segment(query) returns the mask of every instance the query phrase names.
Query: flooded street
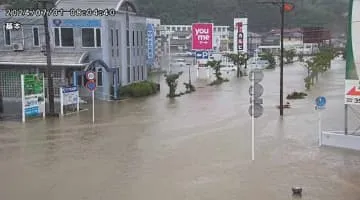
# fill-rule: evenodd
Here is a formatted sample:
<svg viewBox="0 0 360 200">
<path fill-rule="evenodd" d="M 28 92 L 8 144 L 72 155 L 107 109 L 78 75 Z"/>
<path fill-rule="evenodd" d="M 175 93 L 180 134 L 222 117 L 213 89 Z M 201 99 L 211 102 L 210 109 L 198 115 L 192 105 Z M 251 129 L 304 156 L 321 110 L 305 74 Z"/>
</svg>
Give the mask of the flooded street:
<svg viewBox="0 0 360 200">
<path fill-rule="evenodd" d="M 305 100 L 290 101 L 293 108 L 286 110 L 284 119 L 279 119 L 279 111 L 275 108 L 279 100 L 279 69 L 264 72 L 265 76 L 262 84 L 265 88 L 264 99 L 264 115 L 256 121 L 256 142 L 255 161 L 251 162 L 251 122 L 248 114 L 249 98 L 248 92 L 249 82 L 247 77 L 239 79 L 233 77 L 229 82 L 217 87 L 205 86 L 206 82 L 193 80 L 196 86 L 200 86 L 195 93 L 170 100 L 165 96 L 168 91 L 162 76 L 160 80 L 162 87 L 160 94 L 148 98 L 128 100 L 119 102 L 100 102 L 96 104 L 96 125 L 91 125 L 91 112 L 85 112 L 59 120 L 36 121 L 23 124 L 12 122 L 0 122 L 0 189 L 1 199 L 8 200 L 86 200 L 110 200 L 114 199 L 129 200 L 252 200 L 291 200 L 291 186 L 303 186 L 303 200 L 360 200 L 360 156 L 359 152 L 317 146 L 317 114 L 314 108 L 314 100 L 319 94 L 328 98 L 327 108 L 324 112 L 324 130 L 343 130 L 344 61 L 334 61 L 332 70 L 320 76 L 320 81 Z M 297 64 L 285 66 L 285 95 L 296 90 L 301 91 L 304 87 L 304 68 Z M 189 78 L 185 70 L 179 85 Z M 359 123 L 353 116 L 352 129 Z"/>
</svg>

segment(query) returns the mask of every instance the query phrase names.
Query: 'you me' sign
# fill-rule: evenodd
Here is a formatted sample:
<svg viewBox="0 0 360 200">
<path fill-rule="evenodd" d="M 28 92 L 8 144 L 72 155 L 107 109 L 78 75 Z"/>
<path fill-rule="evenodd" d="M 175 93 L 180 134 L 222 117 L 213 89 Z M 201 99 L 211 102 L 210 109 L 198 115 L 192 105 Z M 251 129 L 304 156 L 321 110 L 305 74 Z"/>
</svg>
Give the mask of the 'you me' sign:
<svg viewBox="0 0 360 200">
<path fill-rule="evenodd" d="M 192 49 L 195 50 L 211 50 L 213 47 L 213 24 L 211 23 L 196 23 L 192 24 Z"/>
</svg>

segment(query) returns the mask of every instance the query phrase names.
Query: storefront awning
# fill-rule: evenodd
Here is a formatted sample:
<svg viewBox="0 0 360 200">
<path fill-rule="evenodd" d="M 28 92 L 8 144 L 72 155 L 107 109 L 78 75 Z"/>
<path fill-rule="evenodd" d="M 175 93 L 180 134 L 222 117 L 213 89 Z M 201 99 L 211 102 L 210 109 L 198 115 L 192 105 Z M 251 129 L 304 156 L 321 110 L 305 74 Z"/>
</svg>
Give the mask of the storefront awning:
<svg viewBox="0 0 360 200">
<path fill-rule="evenodd" d="M 46 55 L 42 52 L 33 52 L 29 51 L 23 52 L 0 52 L 0 66 L 4 65 L 9 66 L 9 65 L 14 66 L 36 66 L 43 67 L 47 66 Z M 55 53 L 54 52 L 51 54 L 52 66 L 65 67 L 86 67 L 89 63 L 88 52 L 77 52 Z"/>
</svg>

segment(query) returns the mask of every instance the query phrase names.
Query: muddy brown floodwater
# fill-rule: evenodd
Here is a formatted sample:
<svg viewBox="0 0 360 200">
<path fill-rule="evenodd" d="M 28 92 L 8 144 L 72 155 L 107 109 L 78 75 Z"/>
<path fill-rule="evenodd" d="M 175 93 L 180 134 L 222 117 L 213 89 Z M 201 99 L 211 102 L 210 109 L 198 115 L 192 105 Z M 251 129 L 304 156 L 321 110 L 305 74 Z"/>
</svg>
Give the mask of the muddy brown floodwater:
<svg viewBox="0 0 360 200">
<path fill-rule="evenodd" d="M 285 119 L 279 119 L 279 113 L 275 106 L 278 101 L 278 71 L 266 71 L 263 83 L 265 89 L 264 100 L 265 114 L 256 121 L 256 148 L 255 161 L 251 162 L 251 146 L 250 119 L 247 112 L 249 102 L 248 91 L 249 81 L 245 78 L 239 79 L 233 78 L 230 82 L 218 87 L 199 87 L 196 93 L 171 100 L 166 98 L 167 89 L 164 85 L 160 94 L 144 99 L 131 100 L 120 102 L 99 102 L 96 106 L 96 125 L 90 124 L 91 112 L 85 112 L 59 120 L 36 121 L 23 124 L 12 122 L 0 122 L 0 189 L 1 199 L 8 200 L 111 200 L 115 199 L 128 200 L 220 200 L 259 199 L 274 200 L 291 200 L 291 186 L 303 186 L 303 200 L 360 200 L 360 156 L 359 152 L 317 146 L 316 122 L 317 116 L 313 103 L 316 96 L 323 95 L 328 98 L 328 106 L 324 113 L 324 130 L 341 130 L 343 126 L 343 114 L 344 62 L 334 61 L 332 69 L 320 77 L 320 81 L 305 100 L 290 101 L 293 108 L 285 111 Z M 285 93 L 303 89 L 304 69 L 298 64 L 285 67 Z M 204 82 L 193 80 L 197 86 L 203 86 Z M 356 126 L 359 122 L 352 117 L 352 124 Z M 181 78 L 187 81 L 185 73 Z M 159 80 L 164 84 L 163 78 Z"/>
</svg>

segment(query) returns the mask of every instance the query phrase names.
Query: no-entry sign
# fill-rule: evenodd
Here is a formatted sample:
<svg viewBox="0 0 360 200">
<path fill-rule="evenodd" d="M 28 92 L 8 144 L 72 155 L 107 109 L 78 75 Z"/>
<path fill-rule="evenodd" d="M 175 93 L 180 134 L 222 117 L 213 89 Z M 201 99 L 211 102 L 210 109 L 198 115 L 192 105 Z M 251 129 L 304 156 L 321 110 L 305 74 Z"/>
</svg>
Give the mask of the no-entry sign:
<svg viewBox="0 0 360 200">
<path fill-rule="evenodd" d="M 213 24 L 211 23 L 196 23 L 192 24 L 192 49 L 195 50 L 212 50 L 213 48 Z"/>
</svg>

